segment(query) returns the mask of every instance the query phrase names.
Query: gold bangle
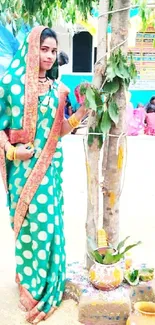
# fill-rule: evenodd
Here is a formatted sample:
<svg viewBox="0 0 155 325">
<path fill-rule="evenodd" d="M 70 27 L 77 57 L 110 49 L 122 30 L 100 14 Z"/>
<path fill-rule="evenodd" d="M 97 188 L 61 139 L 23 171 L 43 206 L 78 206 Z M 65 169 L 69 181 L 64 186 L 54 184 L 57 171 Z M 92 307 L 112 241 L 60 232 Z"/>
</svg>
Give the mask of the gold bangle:
<svg viewBox="0 0 155 325">
<path fill-rule="evenodd" d="M 73 128 L 77 127 L 78 125 L 79 127 L 80 121 L 78 121 L 75 115 L 75 112 L 68 120 L 69 125 Z"/>
<path fill-rule="evenodd" d="M 15 147 L 11 145 L 8 150 L 6 154 L 7 159 L 11 161 L 14 160 L 14 153 Z"/>
<path fill-rule="evenodd" d="M 14 156 L 13 160 L 17 160 L 16 153 L 17 155 L 17 148 L 15 146 L 14 151 Z"/>
</svg>

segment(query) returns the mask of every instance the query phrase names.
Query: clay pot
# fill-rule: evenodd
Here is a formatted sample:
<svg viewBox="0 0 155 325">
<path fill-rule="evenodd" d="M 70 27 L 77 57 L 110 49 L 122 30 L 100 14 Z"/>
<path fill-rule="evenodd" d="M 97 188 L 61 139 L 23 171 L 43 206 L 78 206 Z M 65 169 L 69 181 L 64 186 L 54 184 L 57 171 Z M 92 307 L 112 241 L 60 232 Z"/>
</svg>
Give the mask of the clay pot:
<svg viewBox="0 0 155 325">
<path fill-rule="evenodd" d="M 155 303 L 151 302 L 147 302 L 143 301 L 145 302 L 137 302 L 134 306 L 135 311 L 134 312 L 129 318 L 127 321 L 126 325 L 155 325 Z"/>
<path fill-rule="evenodd" d="M 101 264 L 97 262 L 94 262 L 94 263 L 90 269 L 89 273 L 89 277 L 90 281 L 93 285 L 95 288 L 106 291 L 112 290 L 116 288 L 122 283 L 124 275 L 123 264 L 122 266 L 123 262 L 121 261 L 114 264 L 108 265 Z M 107 250 L 112 249 L 109 247 L 98 248 L 97 250 L 99 253 L 104 255 L 106 250 L 109 249 Z"/>
</svg>

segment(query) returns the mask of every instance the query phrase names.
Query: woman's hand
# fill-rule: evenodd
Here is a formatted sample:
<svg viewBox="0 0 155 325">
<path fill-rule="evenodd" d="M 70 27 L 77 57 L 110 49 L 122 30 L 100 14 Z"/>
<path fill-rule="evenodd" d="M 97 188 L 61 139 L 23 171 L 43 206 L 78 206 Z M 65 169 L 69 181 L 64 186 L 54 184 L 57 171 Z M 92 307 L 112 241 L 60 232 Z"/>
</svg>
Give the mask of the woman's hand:
<svg viewBox="0 0 155 325">
<path fill-rule="evenodd" d="M 17 147 L 16 148 L 16 158 L 17 160 L 21 160 L 24 161 L 29 159 L 32 158 L 33 154 L 34 156 L 34 148 L 30 149 L 28 149 L 29 145 L 30 144 L 24 144 L 26 145 L 21 145 Z"/>
<path fill-rule="evenodd" d="M 77 119 L 80 120 L 81 120 L 88 114 L 89 110 L 90 109 L 86 108 L 86 107 L 83 103 L 78 109 L 75 114 Z"/>
</svg>

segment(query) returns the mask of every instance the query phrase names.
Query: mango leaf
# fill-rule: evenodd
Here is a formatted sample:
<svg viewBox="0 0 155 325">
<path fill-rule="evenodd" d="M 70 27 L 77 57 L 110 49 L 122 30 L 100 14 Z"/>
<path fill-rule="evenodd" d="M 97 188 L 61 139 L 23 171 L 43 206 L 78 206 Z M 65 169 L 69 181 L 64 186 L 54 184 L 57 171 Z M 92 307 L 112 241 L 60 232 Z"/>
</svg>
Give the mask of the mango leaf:
<svg viewBox="0 0 155 325">
<path fill-rule="evenodd" d="M 119 111 L 118 107 L 116 103 L 112 101 L 112 103 L 111 101 L 108 108 L 108 112 L 111 119 L 115 124 L 117 124 L 119 120 Z"/>
<path fill-rule="evenodd" d="M 104 259 L 103 260 L 103 264 L 110 265 L 108 264 L 113 264 L 114 262 L 114 257 L 111 253 L 107 252 L 105 255 Z"/>
<path fill-rule="evenodd" d="M 135 247 L 141 244 L 143 242 L 139 241 L 138 242 L 132 245 L 127 246 L 123 252 L 122 253 L 123 255 L 128 251 L 134 247 Z"/>
<path fill-rule="evenodd" d="M 121 248 L 123 248 L 126 242 L 130 237 L 131 236 L 127 236 L 124 240 L 119 243 L 117 247 L 117 251 L 120 253 Z"/>
<path fill-rule="evenodd" d="M 101 264 L 103 264 L 103 260 L 101 255 L 100 255 L 98 251 L 94 251 L 92 252 L 91 253 L 91 254 L 95 260 L 97 262 Z"/>
<path fill-rule="evenodd" d="M 101 130 L 103 133 L 104 134 L 108 133 L 111 127 L 111 121 L 108 111 L 105 111 L 103 114 L 101 124 L 100 123 Z"/>
<path fill-rule="evenodd" d="M 88 100 L 89 104 L 89 108 L 90 108 L 95 111 L 96 111 L 97 107 L 95 100 L 95 94 L 93 90 L 92 91 L 91 87 L 88 87 L 86 91 L 86 99 Z"/>
<path fill-rule="evenodd" d="M 116 93 L 119 89 L 120 87 L 118 78 L 114 78 L 113 81 L 106 82 L 106 83 L 103 89 L 104 91 L 104 92 L 112 94 Z"/>
<path fill-rule="evenodd" d="M 105 256 L 103 260 L 103 264 L 106 264 L 107 265 L 116 263 L 122 259 L 123 258 L 123 254 L 118 254 L 114 255 L 108 252 L 105 254 Z"/>
</svg>

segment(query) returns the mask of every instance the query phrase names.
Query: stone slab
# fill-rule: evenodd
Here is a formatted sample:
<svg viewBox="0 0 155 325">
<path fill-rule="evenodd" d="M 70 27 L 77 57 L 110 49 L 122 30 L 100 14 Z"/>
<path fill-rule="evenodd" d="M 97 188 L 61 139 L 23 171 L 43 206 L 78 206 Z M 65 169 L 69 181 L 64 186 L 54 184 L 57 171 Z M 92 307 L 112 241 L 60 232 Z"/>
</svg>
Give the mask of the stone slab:
<svg viewBox="0 0 155 325">
<path fill-rule="evenodd" d="M 126 321 L 130 314 L 131 309 L 135 302 L 140 301 L 151 301 L 155 302 L 155 280 L 146 283 L 142 282 L 138 285 L 133 287 L 125 284 L 114 290 L 108 292 L 95 289 L 90 282 L 88 276 L 88 272 L 80 263 L 74 262 L 76 263 L 69 264 L 67 270 L 67 277 L 66 288 L 64 298 L 66 299 L 71 298 L 78 302 L 78 318 L 80 322 L 86 325 L 126 325 Z"/>
</svg>

